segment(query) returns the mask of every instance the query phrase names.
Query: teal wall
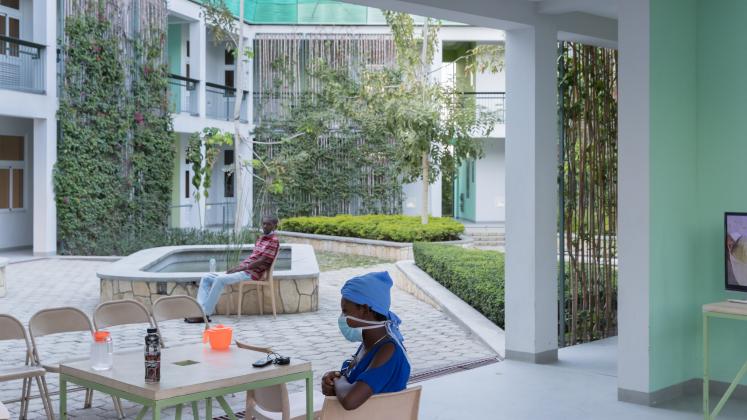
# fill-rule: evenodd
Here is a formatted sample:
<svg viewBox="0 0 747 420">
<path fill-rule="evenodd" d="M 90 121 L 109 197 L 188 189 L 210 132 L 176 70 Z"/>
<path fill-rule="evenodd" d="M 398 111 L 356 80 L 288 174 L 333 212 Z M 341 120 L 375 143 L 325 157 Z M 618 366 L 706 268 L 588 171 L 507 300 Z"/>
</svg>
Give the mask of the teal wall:
<svg viewBox="0 0 747 420">
<path fill-rule="evenodd" d="M 178 24 L 168 24 L 167 40 L 167 52 L 169 72 L 177 75 L 186 76 L 182 70 L 181 62 L 182 32 L 182 26 Z M 170 85 L 170 102 L 172 111 L 177 113 L 181 111 L 179 108 L 181 103 L 180 97 L 181 93 L 181 89 L 177 86 Z"/>
<path fill-rule="evenodd" d="M 744 48 L 747 42 L 747 0 L 651 0 L 651 132 L 650 155 L 651 180 L 650 359 L 650 391 L 656 391 L 702 375 L 702 325 L 700 308 L 702 304 L 746 295 L 724 291 L 723 216 L 724 211 L 747 211 L 747 88 L 747 53 Z M 717 320 L 713 323 L 711 342 L 711 360 L 714 379 L 730 382 L 747 356 L 747 323 Z"/>
<path fill-rule="evenodd" d="M 747 52 L 744 47 L 747 43 L 747 2 L 743 0 L 726 0 L 712 1 L 700 0 L 698 10 L 698 75 L 697 90 L 698 160 L 697 164 L 698 182 L 698 206 L 696 240 L 698 251 L 698 303 L 718 301 L 731 297 L 745 299 L 747 294 L 724 291 L 723 216 L 724 211 L 747 211 L 747 91 Z M 747 357 L 747 322 L 720 321 L 713 322 L 711 356 L 715 377 L 730 381 Z"/>
<path fill-rule="evenodd" d="M 459 167 L 454 182 L 454 217 L 470 221 L 476 221 L 476 184 L 474 175 L 476 175 L 475 160 L 466 160 Z M 460 195 L 464 194 L 464 209 L 462 211 Z"/>
<path fill-rule="evenodd" d="M 696 50 L 696 0 L 651 0 L 651 118 L 650 169 L 651 173 L 650 196 L 651 203 L 650 236 L 651 269 L 650 274 L 650 386 L 652 391 L 690 379 L 702 366 L 693 355 L 697 348 L 696 334 L 699 329 L 699 308 L 694 305 L 697 258 L 694 231 L 697 202 L 694 198 L 697 177 L 696 168 L 697 137 L 696 132 Z"/>
</svg>

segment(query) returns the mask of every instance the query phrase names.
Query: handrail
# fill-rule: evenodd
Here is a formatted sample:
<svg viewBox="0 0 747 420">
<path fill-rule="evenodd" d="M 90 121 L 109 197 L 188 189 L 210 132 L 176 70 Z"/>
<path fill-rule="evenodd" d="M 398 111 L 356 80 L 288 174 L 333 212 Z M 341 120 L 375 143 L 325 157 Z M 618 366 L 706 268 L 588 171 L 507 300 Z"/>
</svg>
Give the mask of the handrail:
<svg viewBox="0 0 747 420">
<path fill-rule="evenodd" d="M 196 84 L 199 83 L 199 80 L 171 73 L 170 72 L 169 77 L 170 78 L 187 82 Z"/>
<path fill-rule="evenodd" d="M 506 92 L 497 91 L 493 92 L 482 92 L 478 91 L 476 92 L 457 92 L 458 94 L 467 95 L 505 95 Z"/>
<path fill-rule="evenodd" d="M 221 89 L 232 93 L 235 93 L 237 89 L 234 87 L 230 87 L 228 86 L 210 82 L 206 82 L 205 85 L 208 87 L 212 87 L 217 89 Z M 243 90 L 244 94 L 249 92 L 247 90 Z"/>
<path fill-rule="evenodd" d="M 12 43 L 24 46 L 26 46 L 39 49 L 45 49 L 46 47 L 45 45 L 23 40 L 17 38 L 1 35 L 0 36 L 0 41 L 3 41 Z"/>
</svg>

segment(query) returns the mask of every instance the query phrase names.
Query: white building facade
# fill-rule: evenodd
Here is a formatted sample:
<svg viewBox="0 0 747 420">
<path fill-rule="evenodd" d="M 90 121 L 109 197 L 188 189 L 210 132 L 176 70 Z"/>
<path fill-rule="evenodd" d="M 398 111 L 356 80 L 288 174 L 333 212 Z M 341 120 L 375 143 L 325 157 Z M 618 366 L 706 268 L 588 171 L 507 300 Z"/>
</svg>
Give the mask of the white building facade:
<svg viewBox="0 0 747 420">
<path fill-rule="evenodd" d="M 0 0 L 0 249 L 32 247 L 35 255 L 54 255 L 57 250 L 57 225 L 53 183 L 54 166 L 57 159 L 58 60 L 57 53 L 62 21 L 57 2 L 37 0 Z M 170 76 L 169 93 L 177 155 L 173 165 L 173 186 L 170 219 L 171 227 L 232 227 L 238 209 L 244 213 L 242 220 L 251 222 L 252 175 L 246 173 L 240 187 L 225 169 L 234 164 L 234 148 L 223 149 L 214 168 L 208 198 L 199 203 L 195 200 L 191 166 L 186 159 L 186 148 L 190 135 L 209 127 L 234 132 L 232 117 L 236 96 L 243 94 L 240 131 L 249 138 L 253 130 L 253 65 L 246 61 L 242 86 L 238 88 L 235 60 L 223 43 L 216 42 L 201 13 L 200 4 L 186 0 L 172 0 L 168 2 L 167 54 Z M 245 45 L 251 46 L 257 34 L 327 34 L 342 33 L 379 34 L 389 32 L 383 20 L 374 24 L 342 25 L 313 24 L 244 24 Z M 502 31 L 446 23 L 439 32 L 441 49 L 458 42 L 497 43 L 505 41 Z M 477 162 L 478 174 L 481 166 L 501 165 L 505 129 L 501 123 L 485 141 L 486 157 Z M 476 93 L 502 94 L 505 85 L 503 74 L 475 74 L 472 86 Z M 477 194 L 481 209 L 483 202 L 493 205 L 502 203 L 502 184 L 480 182 L 478 175 Z M 420 212 L 421 183 L 403 186 L 403 213 L 416 215 Z M 429 211 L 434 217 L 442 214 L 442 186 L 439 180 L 430 186 Z M 444 79 L 455 68 L 437 53 L 432 77 Z M 252 159 L 251 142 L 244 142 L 238 147 L 243 160 Z M 242 204 L 236 206 L 238 188 L 242 191 Z"/>
</svg>

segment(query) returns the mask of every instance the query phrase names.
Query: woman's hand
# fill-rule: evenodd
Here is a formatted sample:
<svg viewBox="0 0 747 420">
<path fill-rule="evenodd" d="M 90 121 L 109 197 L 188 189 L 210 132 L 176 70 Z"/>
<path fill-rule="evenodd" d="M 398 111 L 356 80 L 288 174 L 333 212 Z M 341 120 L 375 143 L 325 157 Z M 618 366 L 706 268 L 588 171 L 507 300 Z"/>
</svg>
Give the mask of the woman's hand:
<svg viewBox="0 0 747 420">
<path fill-rule="evenodd" d="M 334 380 L 341 377 L 341 373 L 338 371 L 329 371 L 323 375 L 322 380 L 322 393 L 326 396 L 336 396 L 335 391 Z"/>
</svg>

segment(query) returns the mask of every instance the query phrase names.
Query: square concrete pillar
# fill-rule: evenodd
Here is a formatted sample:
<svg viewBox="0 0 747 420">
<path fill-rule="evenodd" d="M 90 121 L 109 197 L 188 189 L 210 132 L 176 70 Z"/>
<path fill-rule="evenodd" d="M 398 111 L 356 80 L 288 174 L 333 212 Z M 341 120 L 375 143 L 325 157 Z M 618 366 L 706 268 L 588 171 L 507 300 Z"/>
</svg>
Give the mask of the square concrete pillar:
<svg viewBox="0 0 747 420">
<path fill-rule="evenodd" d="M 204 20 L 199 20 L 189 24 L 190 55 L 191 61 L 191 77 L 200 81 L 197 87 L 197 111 L 199 116 L 205 117 L 206 113 L 206 74 L 207 76 L 206 66 L 207 32 Z"/>
<path fill-rule="evenodd" d="M 56 205 L 53 184 L 54 168 L 57 157 L 57 122 L 53 117 L 44 119 L 34 119 L 33 150 L 33 255 L 38 256 L 56 255 Z"/>
<path fill-rule="evenodd" d="M 537 363 L 549 363 L 557 360 L 558 333 L 557 270 L 557 95 L 556 65 L 557 43 L 557 31 L 550 27 L 536 27 L 507 31 L 506 48 L 506 84 L 507 88 L 506 133 L 506 266 L 505 274 L 506 342 L 506 358 Z"/>
</svg>

